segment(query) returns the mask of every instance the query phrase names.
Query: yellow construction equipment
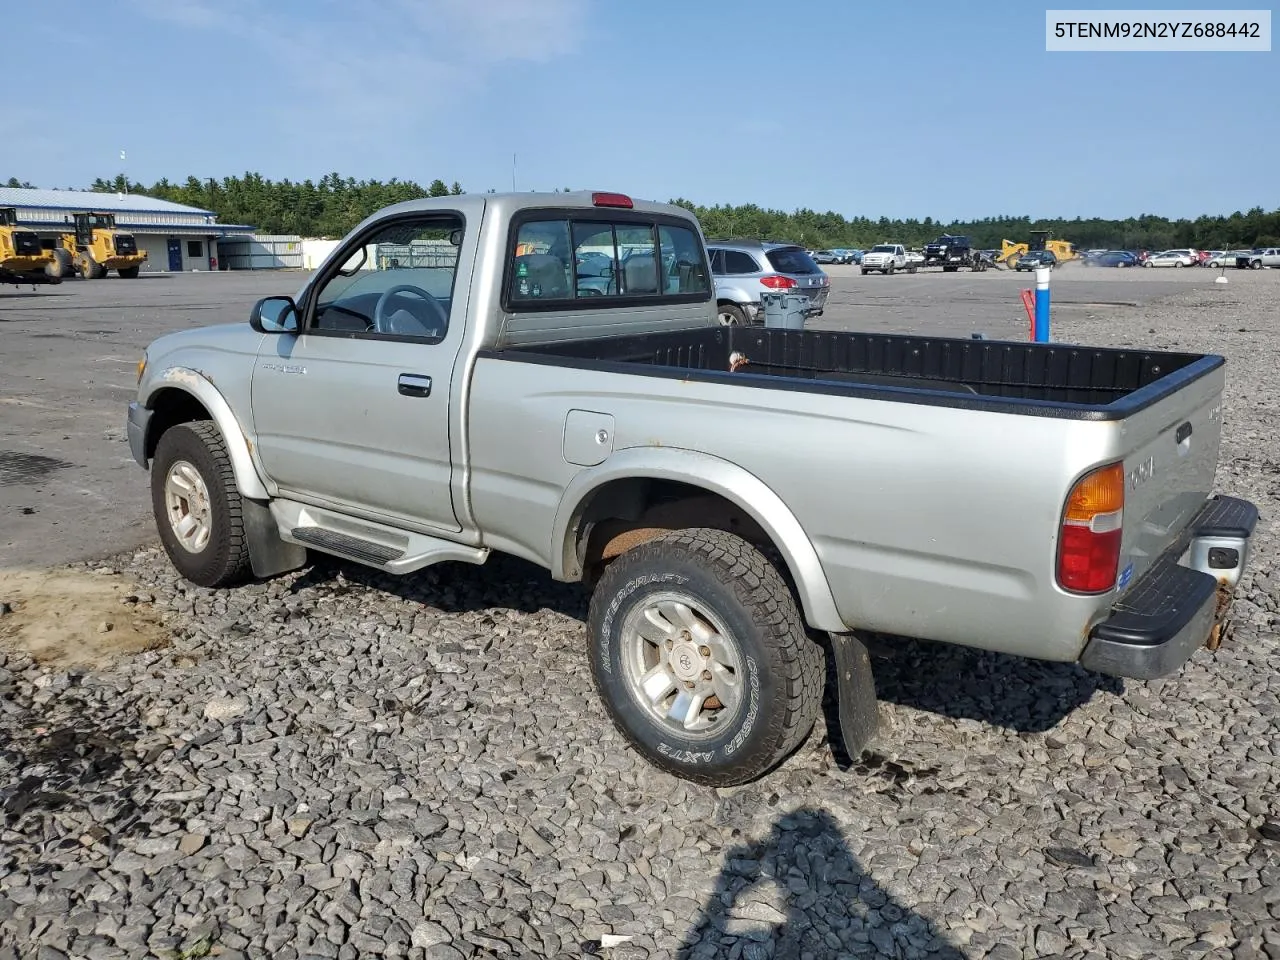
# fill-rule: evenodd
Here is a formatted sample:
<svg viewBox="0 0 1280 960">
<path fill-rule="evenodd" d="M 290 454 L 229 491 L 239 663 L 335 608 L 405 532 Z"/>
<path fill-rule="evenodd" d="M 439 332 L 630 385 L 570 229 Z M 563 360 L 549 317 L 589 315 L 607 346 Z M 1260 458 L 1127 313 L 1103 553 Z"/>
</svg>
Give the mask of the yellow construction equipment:
<svg viewBox="0 0 1280 960">
<path fill-rule="evenodd" d="M 75 232 L 60 234 L 54 241 L 45 241 L 55 261 L 48 270 L 52 276 L 63 277 L 77 270 L 85 280 L 104 278 L 109 270 L 116 270 L 122 279 L 136 278 L 148 256 L 145 251 L 139 252 L 134 235 L 116 230 L 114 214 L 90 211 L 74 214 Z"/>
<path fill-rule="evenodd" d="M 1059 264 L 1078 259 L 1079 255 L 1074 244 L 1063 240 L 1050 239 L 1050 231 L 1030 231 L 1030 243 L 1014 243 L 1006 239 L 1002 240 L 1001 250 L 995 257 L 995 262 L 1006 267 L 1011 267 L 1018 258 L 1029 252 L 1044 250 L 1048 250 L 1054 254 Z"/>
<path fill-rule="evenodd" d="M 49 252 L 42 248 L 40 239 L 35 232 L 18 227 L 16 209 L 11 207 L 0 208 L 0 283 L 17 285 L 22 284 L 56 283 L 57 279 L 47 272 L 48 265 L 52 262 Z"/>
</svg>

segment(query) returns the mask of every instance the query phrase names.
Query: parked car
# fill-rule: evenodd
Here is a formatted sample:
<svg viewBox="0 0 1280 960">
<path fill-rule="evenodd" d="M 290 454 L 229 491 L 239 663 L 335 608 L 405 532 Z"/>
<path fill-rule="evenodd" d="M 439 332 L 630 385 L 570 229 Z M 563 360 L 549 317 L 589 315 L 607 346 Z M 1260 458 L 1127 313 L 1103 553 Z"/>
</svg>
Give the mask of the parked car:
<svg viewBox="0 0 1280 960">
<path fill-rule="evenodd" d="M 1235 265 L 1241 269 L 1261 269 L 1265 267 L 1273 268 L 1280 267 L 1280 247 L 1269 247 L 1267 248 L 1257 248 L 1242 256 L 1237 256 Z"/>
<path fill-rule="evenodd" d="M 819 264 L 838 264 L 843 262 L 840 256 L 836 251 L 830 250 L 819 250 L 814 253 L 812 259 Z"/>
<path fill-rule="evenodd" d="M 1151 268 L 1168 267 L 1180 268 L 1194 265 L 1196 261 L 1188 250 L 1167 250 L 1152 255 L 1143 262 L 1143 266 Z"/>
<path fill-rule="evenodd" d="M 1056 256 L 1052 251 L 1047 250 L 1031 251 L 1018 257 L 1014 264 L 1015 271 L 1033 271 L 1041 266 L 1055 267 L 1058 261 Z"/>
<path fill-rule="evenodd" d="M 1136 254 L 1129 251 L 1117 250 L 1113 251 L 1104 251 L 1084 260 L 1086 266 L 1095 267 L 1106 267 L 1125 268 L 1138 266 L 1140 262 Z"/>
<path fill-rule="evenodd" d="M 1150 679 L 1175 673 L 1201 645 L 1215 646 L 1247 559 L 1258 511 L 1247 501 L 1212 495 L 1223 424 L 1224 358 L 1142 348 L 1070 347 L 1085 362 L 1053 363 L 1061 344 L 1004 343 L 993 365 L 987 344 L 962 338 L 721 327 L 698 221 L 683 207 L 583 192 L 461 195 L 399 202 L 362 220 L 294 295 L 262 298 L 242 323 L 172 332 L 145 348 L 125 423 L 132 456 L 149 474 L 153 516 L 164 551 L 180 577 L 210 590 L 305 567 L 309 548 L 396 577 L 445 561 L 483 565 L 495 551 L 516 555 L 592 592 L 582 643 L 564 649 L 565 673 L 586 667 L 613 725 L 642 758 L 673 775 L 714 788 L 757 780 L 793 752 L 813 729 L 831 676 L 845 749 L 858 758 L 877 731 L 876 684 L 861 632 L 903 635 L 1063 663 L 1114 676 Z M 573 247 L 646 234 L 677 263 L 678 287 L 663 289 L 651 254 L 629 259 L 618 296 L 577 296 Z M 381 242 L 446 237 L 455 254 L 420 268 L 369 256 Z M 521 656 L 498 636 L 477 659 Z M 751 257 L 791 259 L 803 250 L 776 245 Z M 280 697 L 307 695 L 282 678 Z M 560 697 L 560 712 L 585 709 L 571 697 Z M 523 254 L 529 234 L 551 241 Z M 325 611 L 310 611 L 319 635 Z"/>
<path fill-rule="evenodd" d="M 741 325 L 763 321 L 761 295 L 766 292 L 786 291 L 807 295 L 811 300 L 810 316 L 821 316 L 830 291 L 830 278 L 801 246 L 792 244 L 744 240 L 740 241 L 718 241 L 707 244 L 721 324 Z"/>
</svg>

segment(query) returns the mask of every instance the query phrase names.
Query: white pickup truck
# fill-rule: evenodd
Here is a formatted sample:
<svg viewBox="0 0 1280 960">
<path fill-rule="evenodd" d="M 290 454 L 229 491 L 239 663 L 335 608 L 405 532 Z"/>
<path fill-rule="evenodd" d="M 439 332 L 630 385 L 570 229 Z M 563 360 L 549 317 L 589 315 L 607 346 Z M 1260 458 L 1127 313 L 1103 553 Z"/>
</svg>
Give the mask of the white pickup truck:
<svg viewBox="0 0 1280 960">
<path fill-rule="evenodd" d="M 923 255 L 914 256 L 901 244 L 878 244 L 864 254 L 861 266 L 861 273 L 865 275 L 873 271 L 877 271 L 883 274 L 891 275 L 899 269 L 914 274 L 924 261 Z"/>
<path fill-rule="evenodd" d="M 643 757 L 674 774 L 705 784 L 737 784 L 762 775 L 799 745 L 814 724 L 832 663 L 846 748 L 856 758 L 876 731 L 876 693 L 862 631 L 956 643 L 1135 677 L 1165 676 L 1221 634 L 1233 588 L 1245 566 L 1257 513 L 1252 504 L 1212 493 L 1222 421 L 1223 357 L 1162 351 L 720 325 L 706 247 L 697 221 L 682 207 L 589 193 L 450 196 L 396 204 L 362 221 L 295 295 L 262 299 L 243 323 L 172 333 L 148 345 L 126 423 L 134 459 L 149 470 L 154 516 L 165 551 L 183 577 L 212 588 L 302 567 L 310 548 L 399 575 L 446 560 L 480 564 L 495 550 L 525 558 L 593 592 L 580 652 L 615 725 Z M 588 249 L 609 261 L 609 287 L 576 267 Z"/>
<path fill-rule="evenodd" d="M 1246 254 L 1236 256 L 1235 266 L 1240 269 L 1280 268 L 1280 247 L 1269 247 L 1267 248 L 1257 248 Z"/>
</svg>

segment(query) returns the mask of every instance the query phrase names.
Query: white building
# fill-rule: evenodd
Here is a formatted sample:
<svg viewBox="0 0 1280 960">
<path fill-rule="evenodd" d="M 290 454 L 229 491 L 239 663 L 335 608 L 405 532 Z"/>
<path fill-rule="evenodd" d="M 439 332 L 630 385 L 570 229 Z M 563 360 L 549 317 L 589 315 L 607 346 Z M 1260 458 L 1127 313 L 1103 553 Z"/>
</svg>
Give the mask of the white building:
<svg viewBox="0 0 1280 960">
<path fill-rule="evenodd" d="M 177 272 L 218 270 L 224 267 L 218 261 L 218 242 L 226 238 L 249 238 L 253 232 L 252 226 L 219 224 L 213 212 L 141 195 L 78 191 L 0 187 L 0 207 L 16 207 L 18 224 L 34 231 L 44 239 L 74 230 L 73 215 L 78 212 L 114 213 L 117 229 L 134 235 L 139 249 L 149 254 L 142 268 L 143 272 Z"/>
</svg>

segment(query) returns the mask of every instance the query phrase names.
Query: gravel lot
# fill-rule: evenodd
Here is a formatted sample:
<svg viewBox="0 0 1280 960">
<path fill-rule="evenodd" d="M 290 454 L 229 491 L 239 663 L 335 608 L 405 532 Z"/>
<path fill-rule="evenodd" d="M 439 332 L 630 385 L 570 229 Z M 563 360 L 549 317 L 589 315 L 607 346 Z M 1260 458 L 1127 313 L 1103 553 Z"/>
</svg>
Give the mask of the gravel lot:
<svg viewBox="0 0 1280 960">
<path fill-rule="evenodd" d="M 850 769 L 828 743 L 822 722 L 799 753 L 768 779 L 730 792 L 694 787 L 655 771 L 627 750 L 594 697 L 583 652 L 586 595 L 506 558 L 480 568 L 446 565 L 400 580 L 334 562 L 233 591 L 213 592 L 178 582 L 161 553 L 149 545 L 77 569 L 115 585 L 115 611 L 81 637 L 92 648 L 121 621 L 157 622 L 171 641 L 89 668 L 69 652 L 38 665 L 10 639 L 0 657 L 0 957 L 498 957 L 969 957 L 1280 957 L 1280 702 L 1276 502 L 1280 501 L 1276 327 L 1280 324 L 1280 272 L 1233 275 L 1225 288 L 1172 276 L 1123 280 L 1126 271 L 1089 271 L 1091 287 L 1060 297 L 1054 336 L 1063 340 L 1222 352 L 1230 359 L 1219 489 L 1255 500 L 1263 512 L 1251 568 L 1238 594 L 1236 636 L 1216 653 L 1202 650 L 1171 680 L 1115 682 L 1074 668 L 907 642 L 876 665 L 884 725 L 875 752 Z M 867 300 L 894 285 L 920 300 L 918 330 L 973 323 L 988 300 L 1019 324 L 1015 290 L 1027 279 L 984 273 L 949 290 L 943 276 L 840 278 L 837 296 Z"/>
</svg>

